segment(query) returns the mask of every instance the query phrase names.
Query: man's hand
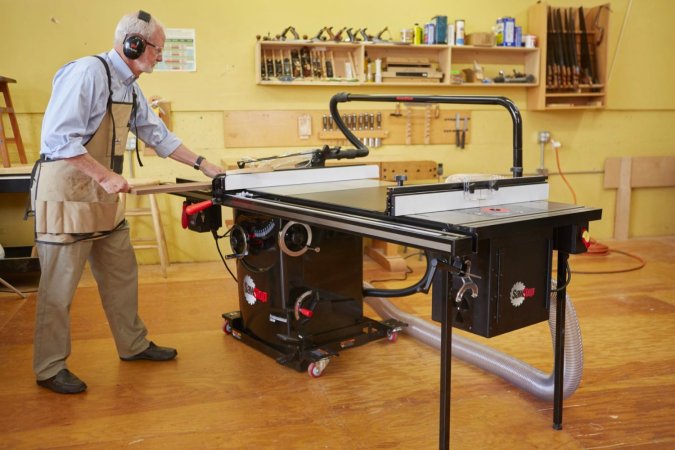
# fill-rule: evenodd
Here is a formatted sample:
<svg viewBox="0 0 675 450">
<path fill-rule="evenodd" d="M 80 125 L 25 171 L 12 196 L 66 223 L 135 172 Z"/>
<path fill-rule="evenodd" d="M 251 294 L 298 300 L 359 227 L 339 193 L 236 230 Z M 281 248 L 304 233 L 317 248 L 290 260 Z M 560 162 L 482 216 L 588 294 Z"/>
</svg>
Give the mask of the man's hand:
<svg viewBox="0 0 675 450">
<path fill-rule="evenodd" d="M 218 175 L 225 172 L 221 167 L 206 160 L 204 160 L 201 165 L 200 169 L 207 177 L 213 178 Z"/>
<path fill-rule="evenodd" d="M 95 180 L 107 193 L 112 194 L 129 191 L 129 186 L 126 179 L 105 167 L 88 154 L 83 154 L 78 156 L 66 159 L 65 160 Z"/>
<path fill-rule="evenodd" d="M 129 192 L 130 188 L 126 179 L 120 175 L 114 172 L 109 171 L 103 179 L 99 181 L 99 183 L 107 193 L 111 194 L 123 192 Z"/>
<path fill-rule="evenodd" d="M 169 155 L 170 158 L 190 166 L 193 166 L 198 159 L 198 156 L 186 147 L 185 145 L 181 144 L 173 153 Z M 199 166 L 199 170 L 208 177 L 213 178 L 217 175 L 225 172 L 226 171 L 219 166 L 212 163 L 205 159 L 201 159 Z"/>
</svg>

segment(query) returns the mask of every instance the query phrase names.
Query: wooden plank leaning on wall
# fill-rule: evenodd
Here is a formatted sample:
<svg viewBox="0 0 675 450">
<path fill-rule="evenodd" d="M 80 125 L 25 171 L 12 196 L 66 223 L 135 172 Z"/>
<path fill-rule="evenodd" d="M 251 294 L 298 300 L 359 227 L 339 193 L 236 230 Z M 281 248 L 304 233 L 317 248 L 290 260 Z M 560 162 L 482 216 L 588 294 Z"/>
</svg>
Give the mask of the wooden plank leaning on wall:
<svg viewBox="0 0 675 450">
<path fill-rule="evenodd" d="M 658 156 L 656 157 L 622 157 L 608 158 L 605 163 L 604 184 L 605 189 L 617 189 L 614 228 L 614 238 L 620 240 L 628 239 L 629 233 L 631 198 L 632 188 L 663 187 L 670 187 L 675 186 L 675 156 Z"/>
</svg>

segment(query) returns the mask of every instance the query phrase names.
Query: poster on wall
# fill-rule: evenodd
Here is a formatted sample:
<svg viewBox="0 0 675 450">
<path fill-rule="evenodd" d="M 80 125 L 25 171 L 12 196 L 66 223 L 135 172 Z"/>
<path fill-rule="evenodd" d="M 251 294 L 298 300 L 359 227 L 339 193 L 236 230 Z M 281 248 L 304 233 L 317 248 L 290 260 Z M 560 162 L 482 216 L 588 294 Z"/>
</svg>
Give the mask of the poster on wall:
<svg viewBox="0 0 675 450">
<path fill-rule="evenodd" d="M 167 28 L 165 31 L 166 38 L 162 57 L 163 61 L 158 63 L 155 67 L 155 71 L 196 71 L 196 54 L 195 29 L 177 29 Z"/>
</svg>

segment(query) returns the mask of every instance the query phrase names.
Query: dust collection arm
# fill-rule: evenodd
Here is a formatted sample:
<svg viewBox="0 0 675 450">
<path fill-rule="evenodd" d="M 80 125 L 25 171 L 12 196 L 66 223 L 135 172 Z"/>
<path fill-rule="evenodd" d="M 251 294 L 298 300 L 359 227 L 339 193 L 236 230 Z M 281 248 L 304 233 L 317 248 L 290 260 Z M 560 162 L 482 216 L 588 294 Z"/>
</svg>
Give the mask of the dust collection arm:
<svg viewBox="0 0 675 450">
<path fill-rule="evenodd" d="M 435 103 L 458 104 L 491 105 L 499 105 L 507 109 L 511 116 L 513 124 L 513 166 L 511 170 L 514 177 L 522 177 L 523 170 L 522 163 L 522 120 L 519 110 L 511 100 L 505 97 L 495 96 L 436 96 L 412 95 L 408 96 L 398 95 L 366 95 L 343 93 L 338 93 L 331 98 L 329 105 L 331 116 L 338 127 L 352 144 L 356 147 L 356 153 L 366 153 L 360 156 L 368 155 L 368 150 L 347 127 L 342 120 L 338 108 L 338 103 L 342 103 L 354 101 L 375 102 Z"/>
</svg>

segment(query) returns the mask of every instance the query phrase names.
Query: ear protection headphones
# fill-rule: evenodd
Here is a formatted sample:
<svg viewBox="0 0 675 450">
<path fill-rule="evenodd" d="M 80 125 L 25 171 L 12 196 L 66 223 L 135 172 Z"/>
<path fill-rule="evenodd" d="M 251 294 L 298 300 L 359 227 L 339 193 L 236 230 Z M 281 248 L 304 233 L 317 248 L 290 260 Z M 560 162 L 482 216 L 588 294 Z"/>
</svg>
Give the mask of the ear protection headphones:
<svg viewBox="0 0 675 450">
<path fill-rule="evenodd" d="M 146 39 L 141 35 L 137 33 L 126 35 L 123 44 L 123 52 L 126 57 L 133 60 L 138 59 L 145 51 L 147 47 Z M 151 19 L 151 15 L 143 10 L 140 10 L 137 17 L 144 22 L 149 23 Z"/>
</svg>

